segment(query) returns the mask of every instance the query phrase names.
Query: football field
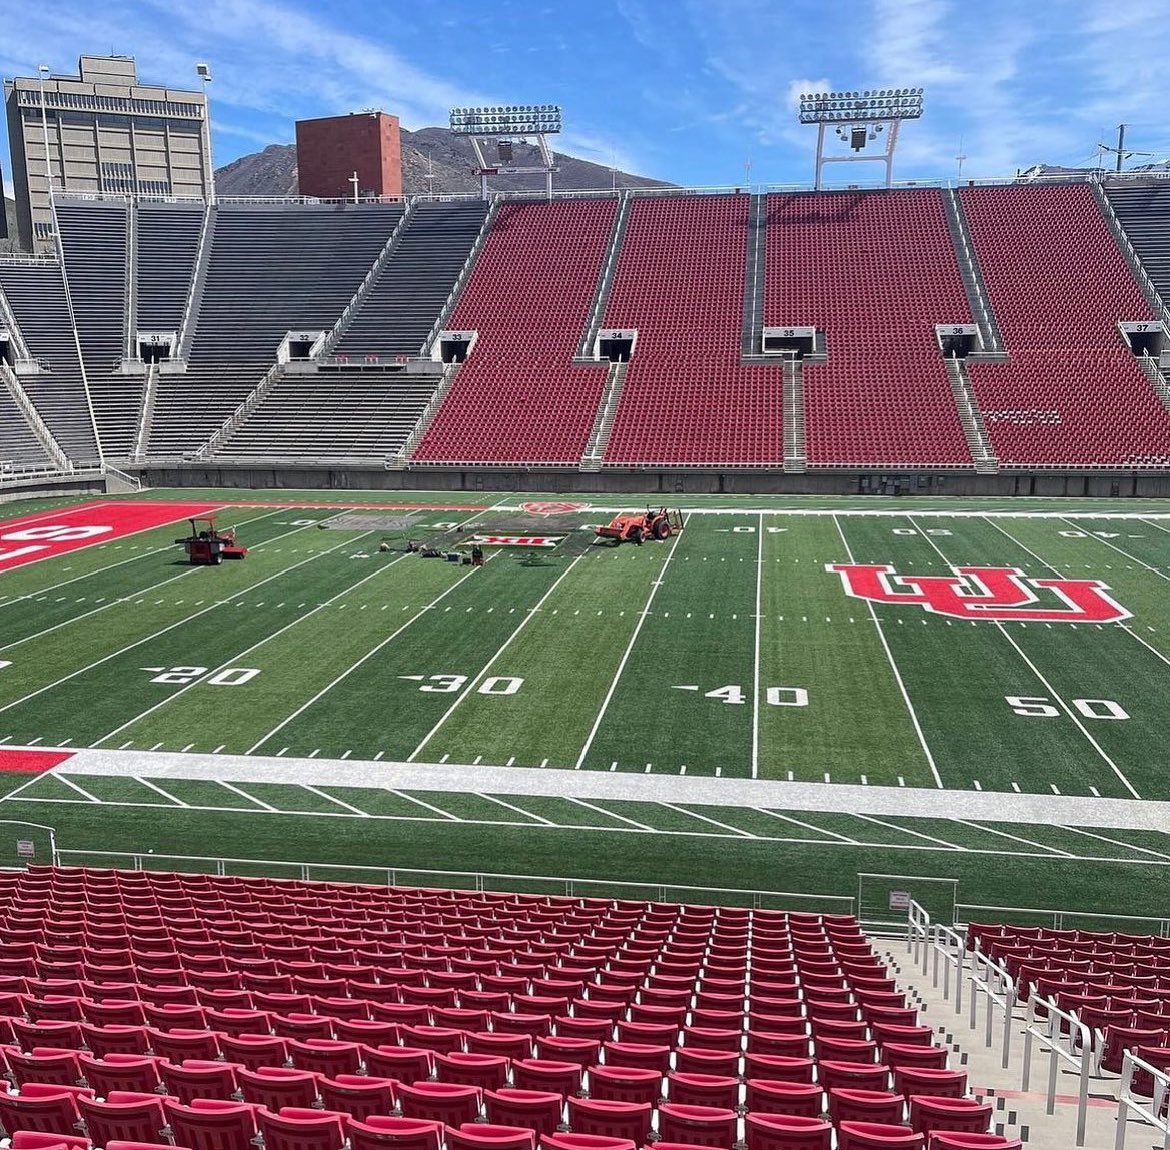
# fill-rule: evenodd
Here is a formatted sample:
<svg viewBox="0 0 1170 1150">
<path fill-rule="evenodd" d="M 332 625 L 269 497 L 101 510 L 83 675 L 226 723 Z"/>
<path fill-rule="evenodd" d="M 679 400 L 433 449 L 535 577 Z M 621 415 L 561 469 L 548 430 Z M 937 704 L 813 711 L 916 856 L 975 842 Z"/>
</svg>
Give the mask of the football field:
<svg viewBox="0 0 1170 1150">
<path fill-rule="evenodd" d="M 72 753 L 46 774 L 8 775 L 4 815 L 56 826 L 60 847 L 209 855 L 557 875 L 823 893 L 856 892 L 859 871 L 959 878 L 964 892 L 1020 906 L 1111 909 L 1118 886 L 1159 885 L 1170 858 L 1167 752 L 1170 740 L 1170 512 L 1162 504 L 682 497 L 683 530 L 660 542 L 614 547 L 595 541 L 592 527 L 639 502 L 598 495 L 563 504 L 501 494 L 182 492 L 113 500 L 7 505 L 0 516 L 0 746 Z M 185 516 L 214 510 L 250 550 L 245 561 L 190 568 L 173 540 L 186 532 Z M 487 558 L 482 567 L 448 561 L 478 540 Z"/>
</svg>

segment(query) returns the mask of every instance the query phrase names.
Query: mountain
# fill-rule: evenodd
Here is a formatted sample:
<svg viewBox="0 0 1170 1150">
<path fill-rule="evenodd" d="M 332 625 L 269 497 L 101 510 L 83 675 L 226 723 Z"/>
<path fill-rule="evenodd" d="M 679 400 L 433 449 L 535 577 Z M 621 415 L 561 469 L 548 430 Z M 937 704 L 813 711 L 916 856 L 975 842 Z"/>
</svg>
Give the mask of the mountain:
<svg viewBox="0 0 1170 1150">
<path fill-rule="evenodd" d="M 480 190 L 479 178 L 473 170 L 476 162 L 469 138 L 454 136 L 447 128 L 429 127 L 415 132 L 401 131 L 404 192 L 409 195 L 433 190 L 437 193 L 472 193 Z M 291 145 L 270 145 L 259 152 L 241 157 L 216 171 L 216 194 L 250 196 L 297 194 L 296 147 Z M 554 153 L 560 170 L 554 174 L 554 188 L 569 190 L 592 190 L 612 188 L 616 177 L 611 168 L 561 153 Z M 495 176 L 490 185 L 497 190 L 539 189 L 543 186 L 541 176 Z M 668 187 L 672 184 L 619 171 L 616 175 L 617 187 Z M 515 143 L 513 164 L 525 166 L 539 161 L 535 145 Z"/>
</svg>

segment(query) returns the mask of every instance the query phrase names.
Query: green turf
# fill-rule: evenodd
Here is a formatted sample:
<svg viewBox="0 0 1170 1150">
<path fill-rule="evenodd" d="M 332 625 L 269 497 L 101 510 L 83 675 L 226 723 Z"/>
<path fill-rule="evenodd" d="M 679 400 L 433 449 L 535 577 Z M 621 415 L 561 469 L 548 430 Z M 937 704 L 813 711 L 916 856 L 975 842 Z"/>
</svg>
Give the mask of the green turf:
<svg viewBox="0 0 1170 1150">
<path fill-rule="evenodd" d="M 1110 511 L 1165 513 L 1160 503 L 1031 500 L 966 501 L 686 496 L 684 534 L 662 545 L 585 549 L 584 531 L 534 565 L 504 550 L 478 570 L 375 547 L 384 533 L 316 529 L 317 522 L 353 505 L 442 507 L 420 521 L 457 520 L 479 507 L 483 526 L 515 521 L 524 497 L 513 493 L 296 492 L 204 492 L 208 499 L 257 504 L 225 512 L 251 550 L 246 562 L 196 570 L 179 563 L 171 525 L 0 574 L 0 740 L 8 744 L 186 752 L 216 764 L 256 802 L 212 781 L 156 780 L 180 804 L 260 812 L 250 837 L 232 828 L 244 815 L 167 809 L 166 797 L 132 778 L 76 776 L 102 808 L 55 778 L 32 782 L 8 810 L 39 811 L 77 843 L 92 844 L 108 824 L 128 850 L 136 833 L 155 850 L 287 857 L 337 864 L 362 861 L 576 875 L 851 893 L 859 870 L 955 874 L 964 900 L 1104 907 L 1138 875 L 1160 877 L 1159 859 L 1125 844 L 1170 854 L 1170 837 L 1118 828 L 1119 845 L 1010 818 L 1013 793 L 1170 799 L 1161 751 L 1170 739 L 1170 531 L 1154 518 L 1084 518 Z M 717 806 L 630 800 L 617 787 L 591 809 L 562 798 L 499 798 L 475 771 L 488 766 L 696 778 L 715 788 L 739 779 L 947 789 L 961 818 L 965 793 L 1004 791 L 1005 821 L 991 824 L 794 811 L 779 819 L 731 798 Z M 918 603 L 872 605 L 848 596 L 826 563 L 892 563 L 900 575 L 946 575 L 952 565 L 1019 567 L 1027 577 L 1099 578 L 1134 616 L 1123 625 L 964 622 L 926 613 Z M 448 764 L 468 773 L 464 792 L 410 791 L 417 801 L 370 787 L 251 783 L 247 755 Z M 639 501 L 591 495 L 576 527 Z M 1013 697 L 1055 706 L 1055 716 L 1017 715 Z M 39 514 L 47 504 L 5 505 L 0 515 Z M 145 498 L 200 498 L 200 493 L 146 492 Z M 1002 516 L 999 512 L 1061 513 L 1052 518 Z M 328 795 L 376 817 L 356 818 Z M 920 514 L 974 508 L 977 516 Z M 262 804 L 315 817 L 275 815 Z M 786 515 L 785 508 L 842 514 Z"/>
</svg>

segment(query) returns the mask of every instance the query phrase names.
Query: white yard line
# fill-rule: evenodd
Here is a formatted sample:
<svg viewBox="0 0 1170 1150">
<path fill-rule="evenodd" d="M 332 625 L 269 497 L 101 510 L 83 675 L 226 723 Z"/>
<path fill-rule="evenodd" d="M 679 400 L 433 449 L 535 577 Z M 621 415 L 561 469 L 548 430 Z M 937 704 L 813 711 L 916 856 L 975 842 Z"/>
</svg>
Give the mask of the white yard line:
<svg viewBox="0 0 1170 1150">
<path fill-rule="evenodd" d="M 162 636 L 244 595 L 254 592 L 257 588 L 285 575 L 329 552 L 323 551 L 315 553 L 307 558 L 282 569 L 255 583 L 184 617 L 153 633 L 133 642 L 65 675 L 51 683 L 0 707 L 0 713 L 22 704 L 68 681 Z"/>
<path fill-rule="evenodd" d="M 669 802 L 663 802 L 659 804 L 682 815 L 702 821 L 715 826 L 739 836 L 750 839 L 755 839 L 761 837 L 737 827 L 681 807 Z"/>
<path fill-rule="evenodd" d="M 1146 562 L 1110 541 L 1102 538 L 1098 535 L 1090 532 L 1086 532 L 1087 537 L 1108 547 L 1152 573 L 1163 580 L 1170 582 L 1170 577 L 1156 567 Z M 1082 529 L 1067 519 L 1062 520 L 1071 528 L 1075 530 Z"/>
<path fill-rule="evenodd" d="M 998 836 L 1060 856 L 1067 857 L 1076 857 L 1073 853 L 1028 839 L 1005 831 L 994 829 L 985 825 L 962 819 L 957 818 L 952 821 L 980 832 Z"/>
<path fill-rule="evenodd" d="M 482 683 L 492 666 L 539 612 L 543 605 L 569 575 L 584 556 L 584 551 L 572 560 L 546 591 L 533 608 L 529 609 L 522 620 L 477 674 L 473 677 L 427 734 L 406 759 L 409 763 L 415 761 L 419 754 L 446 722 L 463 701 Z"/>
<path fill-rule="evenodd" d="M 66 619 L 35 633 L 1 646 L 0 651 L 4 651 L 41 638 L 115 607 L 125 605 L 136 598 L 155 593 L 161 588 L 199 572 L 201 568 L 192 566 L 177 574 L 114 598 L 97 607 Z M 259 550 L 267 544 L 307 529 L 302 527 L 284 533 L 255 546 L 252 550 Z"/>
<path fill-rule="evenodd" d="M 390 792 L 400 798 L 415 804 L 430 811 L 447 821 L 464 822 L 462 818 L 421 799 L 414 795 L 389 788 L 385 788 Z"/>
<path fill-rule="evenodd" d="M 553 821 L 545 818 L 514 804 L 508 802 L 493 795 L 476 792 L 470 792 L 473 796 L 499 805 L 521 815 L 531 819 L 535 822 L 547 826 L 554 827 L 560 825 Z"/>
<path fill-rule="evenodd" d="M 762 512 L 758 519 L 757 532 L 758 538 L 755 600 L 752 733 L 751 770 L 751 778 L 758 778 L 759 770 L 761 649 L 761 616 L 764 526 L 764 520 Z"/>
<path fill-rule="evenodd" d="M 670 552 L 667 556 L 652 586 L 644 608 L 640 614 L 634 629 L 584 745 L 575 763 L 578 768 L 583 765 L 615 693 L 627 663 L 658 590 L 662 584 L 668 567 L 674 557 L 688 521 L 684 518 L 684 530 L 675 536 Z"/>
<path fill-rule="evenodd" d="M 405 552 L 354 583 L 347 586 L 323 602 L 297 616 L 288 623 L 243 650 L 238 652 L 192 681 L 93 742 L 91 746 L 98 746 L 103 742 L 116 736 L 179 698 L 265 645 L 385 572 L 407 557 Z M 368 531 L 339 543 L 335 546 L 318 554 L 326 555 L 341 548 L 357 544 L 359 540 L 375 532 Z"/>
<path fill-rule="evenodd" d="M 377 644 L 328 684 L 269 731 L 248 749 L 246 754 L 252 755 L 266 742 L 272 738 L 377 654 L 413 624 L 459 587 L 480 568 L 471 567 L 462 576 L 413 615 L 388 636 Z"/>
<path fill-rule="evenodd" d="M 283 812 L 260 799 L 248 793 L 236 785 L 221 779 L 217 780 L 222 787 L 239 795 L 263 810 L 274 813 L 291 813 L 289 812 Z"/>
<path fill-rule="evenodd" d="M 1047 568 L 1058 578 L 1064 577 L 1059 569 L 1024 544 L 1009 532 L 997 524 L 990 523 L 994 527 L 1035 559 L 1043 566 Z M 1124 621 L 1115 625 L 1127 633 L 1163 663 L 1170 667 L 1170 658 L 1153 646 Z M 1098 542 L 1107 542 L 1089 533 L 1088 537 Z M 1151 567 L 1155 574 L 1159 573 Z"/>
<path fill-rule="evenodd" d="M 361 817 L 370 817 L 368 813 L 334 796 L 329 794 L 317 787 L 306 783 L 301 783 L 302 788 L 319 797 L 337 805 Z"/>
<path fill-rule="evenodd" d="M 963 851 L 968 849 L 959 845 L 937 837 L 888 822 L 870 815 L 856 813 L 855 817 L 881 826 L 885 828 L 924 839 L 957 851 Z"/>
<path fill-rule="evenodd" d="M 1081 828 L 1066 825 L 1062 825 L 1061 829 L 1077 834 L 1102 841 L 1117 846 L 1170 861 L 1170 854 L 1163 853 L 1118 839 L 1085 830 Z"/>
<path fill-rule="evenodd" d="M 102 801 L 92 794 L 74 782 L 64 774 L 53 774 L 56 780 L 81 794 L 88 803 L 100 804 Z"/>
<path fill-rule="evenodd" d="M 177 807 L 188 807 L 189 805 L 147 779 L 141 776 L 135 778 L 136 782 L 156 792 Z"/>
<path fill-rule="evenodd" d="M 246 754 L 251 756 L 261 746 L 312 706 L 377 654 L 409 627 L 433 608 L 480 568 L 472 567 L 450 586 L 433 599 L 388 636 L 377 644 L 348 668 L 289 715 L 249 748 Z M 484 512 L 480 511 L 463 522 L 461 526 L 465 526 Z"/>
<path fill-rule="evenodd" d="M 31 599 L 47 595 L 62 588 L 130 563 L 136 562 L 149 556 L 174 550 L 175 545 L 171 543 L 161 547 L 151 549 L 138 554 L 92 570 L 63 581 L 40 588 L 36 591 L 6 599 L 0 599 L 0 609 Z M 270 512 L 242 522 L 238 525 L 242 527 L 269 517 L 280 512 Z M 136 592 L 133 594 L 143 594 L 161 584 L 155 584 L 143 591 Z M 129 534 L 118 538 L 133 538 Z M 129 597 L 123 595 L 122 599 Z M 155 530 L 148 528 L 144 530 Z"/>
<path fill-rule="evenodd" d="M 866 600 L 870 616 L 888 660 L 913 726 L 937 787 L 943 789 L 943 783 L 915 710 L 903 681 L 873 604 Z M 838 518 L 834 514 L 834 522 L 846 551 L 846 555 L 850 564 L 855 562 L 852 552 Z"/>
<path fill-rule="evenodd" d="M 762 807 L 754 807 L 758 812 L 782 821 L 788 822 L 814 833 L 831 836 L 832 838 L 851 845 L 863 845 L 860 840 L 818 826 L 812 823 L 805 822 L 774 810 Z"/>
<path fill-rule="evenodd" d="M 616 813 L 577 797 L 565 796 L 568 801 L 613 819 L 620 821 L 640 830 L 651 832 L 655 829 L 645 824 Z"/>
<path fill-rule="evenodd" d="M 994 621 L 995 626 L 1050 694 L 1053 699 L 1069 717 L 1098 754 L 1111 769 L 1134 798 L 1142 798 L 1115 762 L 1105 751 L 1084 725 L 1078 716 L 1041 672 L 1008 631 L 1002 622 Z M 919 532 L 949 566 L 950 562 L 932 537 L 921 531 Z M 911 516 L 907 516 L 907 520 L 917 529 Z M 1055 571 L 1048 563 L 1043 564 Z"/>
</svg>

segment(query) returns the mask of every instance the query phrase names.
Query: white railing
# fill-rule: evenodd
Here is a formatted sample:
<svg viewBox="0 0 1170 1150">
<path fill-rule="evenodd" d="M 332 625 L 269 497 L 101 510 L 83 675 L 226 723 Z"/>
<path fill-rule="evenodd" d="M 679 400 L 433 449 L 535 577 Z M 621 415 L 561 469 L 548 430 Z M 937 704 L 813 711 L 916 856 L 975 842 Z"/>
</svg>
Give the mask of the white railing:
<svg viewBox="0 0 1170 1150">
<path fill-rule="evenodd" d="M 1010 1064 L 1013 1012 L 1017 999 L 1017 985 L 1006 969 L 977 950 L 968 952 L 964 935 L 948 926 L 931 922 L 929 914 L 916 902 L 911 902 L 907 923 L 907 946 L 925 977 L 933 959 L 932 983 L 938 989 L 941 977 L 944 1001 L 951 1001 L 952 980 L 954 987 L 954 1013 L 962 1014 L 965 987 L 969 987 L 969 1029 L 977 1030 L 979 1001 L 982 997 L 986 1003 L 984 1045 L 989 1050 L 995 1045 L 995 1009 L 1003 1011 L 1000 1030 L 1001 1066 L 1006 1069 Z"/>
<path fill-rule="evenodd" d="M 480 230 L 458 275 L 454 284 L 418 354 L 424 357 L 428 355 L 438 334 L 444 327 L 455 306 L 494 222 L 500 200 L 497 196 L 491 200 Z"/>
<path fill-rule="evenodd" d="M 1153 283 L 1129 238 L 1104 190 L 1099 183 L 1094 182 L 1093 190 L 1108 226 L 1122 249 L 1123 256 L 1138 279 L 1148 302 L 1162 324 L 1170 327 L 1170 315 L 1156 287 Z"/>
<path fill-rule="evenodd" d="M 1126 1050 L 1123 1058 L 1119 1096 L 1119 1108 L 1115 1138 L 1115 1150 L 1124 1150 L 1131 1110 L 1146 1125 L 1152 1126 L 1163 1134 L 1162 1144 L 1165 1150 L 1170 1150 L 1170 1117 L 1167 1112 L 1167 1103 L 1170 1098 L 1170 1074 L 1165 1070 L 1153 1066 L 1139 1057 L 1132 1051 Z M 1139 1073 L 1149 1076 L 1152 1081 L 1151 1096 L 1134 1094 L 1133 1079 Z"/>
<path fill-rule="evenodd" d="M 104 453 L 93 407 L 73 304 L 60 228 L 54 211 L 54 240 L 71 330 L 91 428 L 93 433 L 99 463 L 104 462 Z"/>
<path fill-rule="evenodd" d="M 187 298 L 182 321 L 173 354 L 176 359 L 187 359 L 189 352 L 189 344 L 192 338 L 191 327 L 198 297 L 201 293 L 206 270 L 205 263 L 209 258 L 207 250 L 207 240 L 214 222 L 214 205 L 209 201 L 206 205 L 198 243 L 187 289 Z"/>
<path fill-rule="evenodd" d="M 134 359 L 136 350 L 134 346 L 138 302 L 137 283 L 137 251 L 138 247 L 137 226 L 137 214 L 133 204 L 127 204 L 127 237 L 125 279 L 125 308 L 124 353 L 127 360 Z"/>
<path fill-rule="evenodd" d="M 315 358 L 319 361 L 329 356 L 353 314 L 363 303 L 374 282 L 395 248 L 410 218 L 414 204 L 413 200 L 407 199 L 405 210 L 368 271 L 331 329 L 326 335 L 320 352 Z"/>
<path fill-rule="evenodd" d="M 4 291 L 0 288 L 0 322 L 7 328 L 15 362 L 31 362 L 32 358 L 20 328 L 15 319 Z"/>
<path fill-rule="evenodd" d="M 55 265 L 59 262 L 56 256 L 32 255 L 8 255 L 0 256 L 0 266 L 28 266 Z"/>
<path fill-rule="evenodd" d="M 946 200 L 950 207 L 948 214 L 954 225 L 954 232 L 961 246 L 964 261 L 976 299 L 976 303 L 982 322 L 982 327 L 988 338 L 988 346 L 985 350 L 993 352 L 1002 352 L 1002 346 L 997 323 L 994 319 L 983 289 L 982 276 L 970 239 L 963 210 L 954 189 L 947 189 Z"/>
<path fill-rule="evenodd" d="M 619 198 L 619 207 L 614 220 L 607 258 L 600 279 L 593 308 L 587 322 L 578 351 L 578 358 L 593 358 L 593 342 L 602 323 L 604 311 L 610 292 L 628 216 L 630 198 L 623 193 Z"/>
<path fill-rule="evenodd" d="M 129 487 L 132 491 L 137 492 L 143 491 L 143 484 L 138 478 L 120 470 L 105 462 L 102 467 L 103 475 L 112 476 Z"/>
<path fill-rule="evenodd" d="M 385 867 L 210 856 L 164 855 L 141 852 L 54 849 L 53 860 L 57 866 L 110 866 L 122 869 L 161 871 L 184 871 L 176 863 L 200 864 L 189 872 L 229 876 L 237 871 L 251 877 L 262 869 L 270 872 L 270 877 L 286 877 L 303 881 L 349 881 L 381 886 L 419 885 L 410 880 L 427 879 L 426 885 L 438 885 L 461 889 L 469 883 L 475 891 L 518 891 L 536 884 L 557 888 L 569 897 L 593 897 L 590 892 L 641 892 L 637 894 L 613 896 L 635 898 L 648 895 L 655 901 L 719 903 L 712 895 L 735 896 L 755 908 L 764 908 L 764 903 L 811 903 L 828 908 L 821 913 L 851 914 L 855 900 L 849 896 L 825 895 L 746 888 L 708 887 L 649 880 L 643 882 L 495 872 L 434 870 L 410 867 Z M 702 896 L 685 898 L 671 896 Z M 437 884 L 429 880 L 444 880 Z"/>
<path fill-rule="evenodd" d="M 1046 1114 L 1055 1114 L 1058 1074 L 1061 1062 L 1072 1067 L 1078 1076 L 1076 1146 L 1084 1146 L 1085 1140 L 1089 1080 L 1092 1074 L 1093 1050 L 1093 1033 L 1074 1013 L 1058 1009 L 1051 999 L 1042 998 L 1033 987 L 1028 999 L 1024 1037 L 1023 1065 L 1021 1087 L 1024 1092 L 1029 1091 L 1033 1044 L 1038 1042 L 1042 1054 L 1047 1051 L 1048 1069 L 1046 1092 Z M 1037 1013 L 1037 1007 L 1044 1011 L 1043 1015 Z"/>
<path fill-rule="evenodd" d="M 70 470 L 72 466 L 67 455 L 58 443 L 21 384 L 19 379 L 8 364 L 0 362 L 0 378 L 7 387 L 9 393 L 29 424 L 46 454 L 53 462 L 54 468 L 64 471 Z"/>
<path fill-rule="evenodd" d="M 260 402 L 281 376 L 284 365 L 276 362 L 268 370 L 259 382 L 213 434 L 194 452 L 195 458 L 202 459 L 208 458 L 214 451 L 240 424 L 243 420 Z"/>
</svg>

